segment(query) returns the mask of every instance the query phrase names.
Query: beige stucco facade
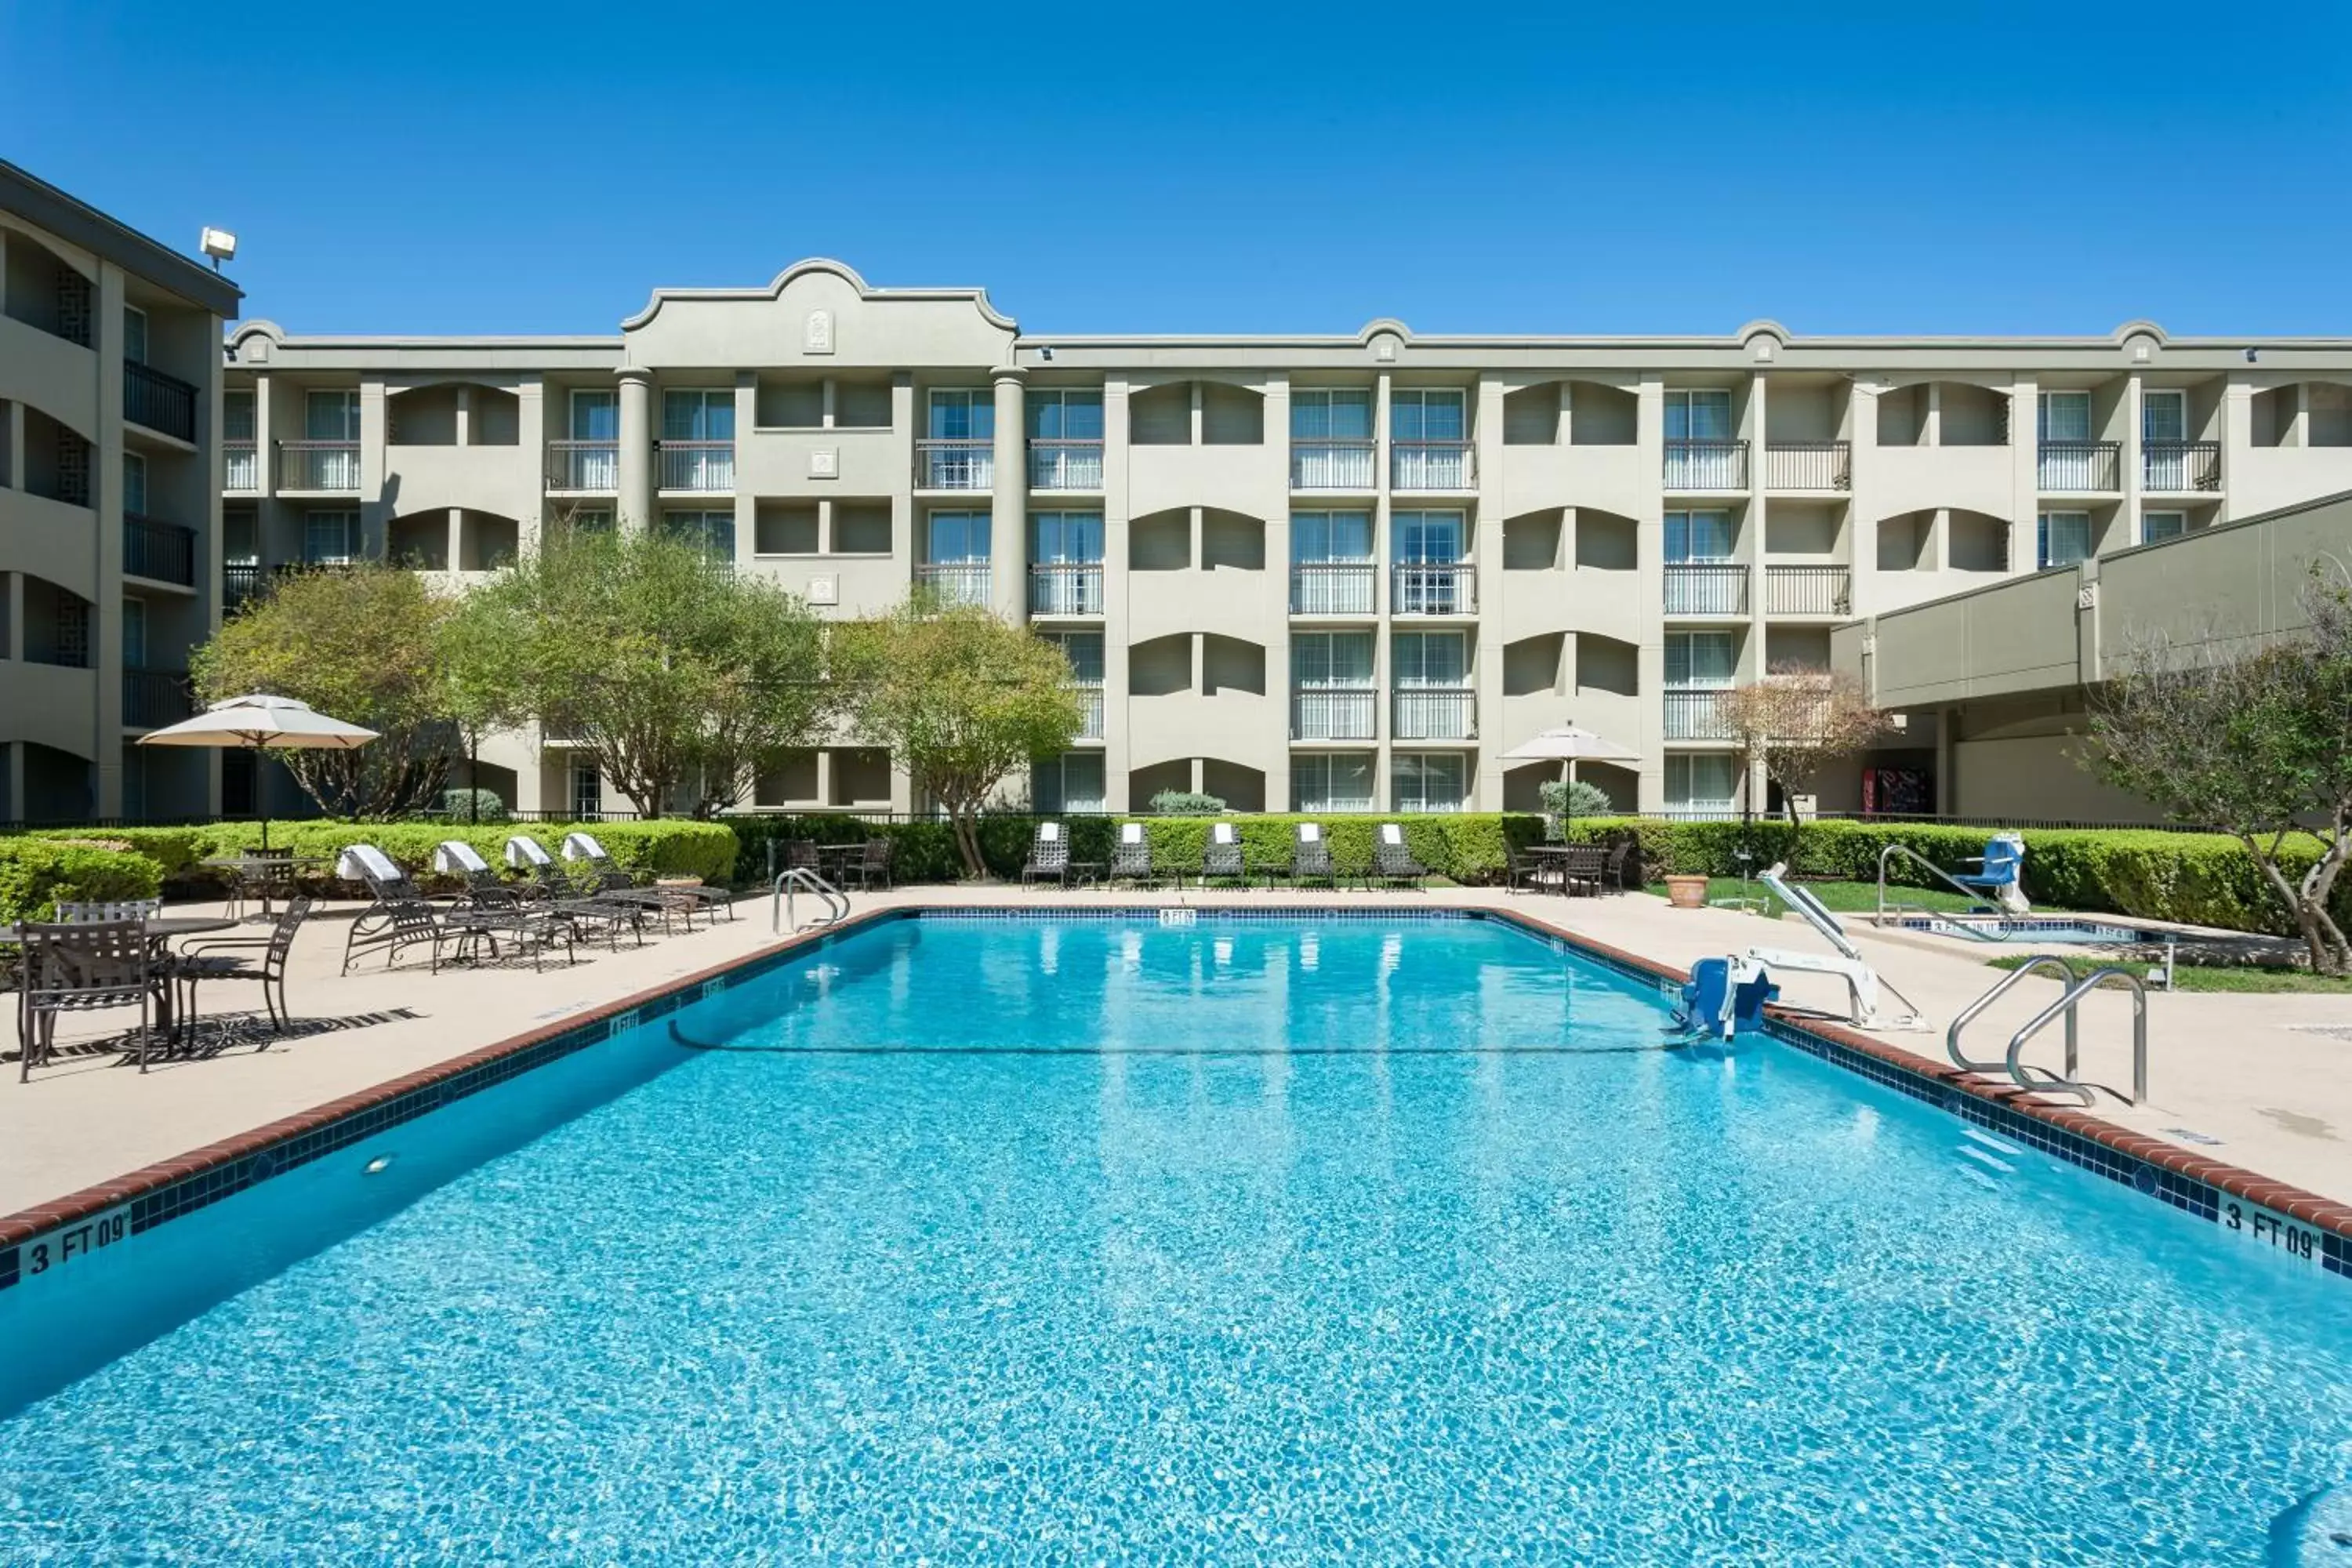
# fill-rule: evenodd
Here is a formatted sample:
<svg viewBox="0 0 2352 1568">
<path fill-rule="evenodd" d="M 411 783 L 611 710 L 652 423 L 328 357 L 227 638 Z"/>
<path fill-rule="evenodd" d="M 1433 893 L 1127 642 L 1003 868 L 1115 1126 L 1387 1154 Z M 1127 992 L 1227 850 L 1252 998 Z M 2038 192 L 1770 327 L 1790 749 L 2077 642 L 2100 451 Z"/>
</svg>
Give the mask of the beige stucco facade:
<svg viewBox="0 0 2352 1568">
<path fill-rule="evenodd" d="M 0 162 L 0 820 L 197 816 L 219 810 L 219 772 L 210 752 L 136 748 L 139 734 L 185 715 L 187 654 L 218 625 L 221 605 L 219 421 L 222 322 L 236 314 L 238 291 L 226 279 L 16 168 Z"/>
<path fill-rule="evenodd" d="M 2352 494 L 2337 494 L 1855 621 L 1832 632 L 1833 661 L 1862 677 L 1878 701 L 1937 738 L 1938 811 L 2016 820 L 2154 821 L 2150 806 L 2102 783 L 2082 764 L 2088 696 L 2143 639 L 2158 636 L 2184 657 L 2230 651 L 2293 635 L 2306 624 L 2300 595 L 2315 562 L 2352 570 Z"/>
</svg>

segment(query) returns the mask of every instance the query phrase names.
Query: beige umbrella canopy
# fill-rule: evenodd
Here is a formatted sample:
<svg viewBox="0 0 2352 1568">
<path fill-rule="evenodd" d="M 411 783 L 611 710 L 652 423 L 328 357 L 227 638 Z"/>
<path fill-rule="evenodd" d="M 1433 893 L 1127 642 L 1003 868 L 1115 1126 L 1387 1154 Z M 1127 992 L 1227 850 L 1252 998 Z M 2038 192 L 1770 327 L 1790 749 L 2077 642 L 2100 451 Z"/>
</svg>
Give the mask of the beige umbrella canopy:
<svg viewBox="0 0 2352 1568">
<path fill-rule="evenodd" d="M 1579 761 L 1633 762 L 1641 760 L 1639 752 L 1575 725 L 1571 724 L 1547 730 L 1502 753 L 1503 761 L 1559 761 L 1563 765 L 1563 779 L 1573 783 Z"/>
<path fill-rule="evenodd" d="M 379 737 L 377 732 L 321 714 L 297 700 L 265 694 L 251 694 L 215 701 L 203 713 L 141 736 L 139 743 L 247 749 L 254 751 L 292 749 L 353 749 Z M 263 847 L 268 846 L 268 816 L 262 812 Z"/>
</svg>

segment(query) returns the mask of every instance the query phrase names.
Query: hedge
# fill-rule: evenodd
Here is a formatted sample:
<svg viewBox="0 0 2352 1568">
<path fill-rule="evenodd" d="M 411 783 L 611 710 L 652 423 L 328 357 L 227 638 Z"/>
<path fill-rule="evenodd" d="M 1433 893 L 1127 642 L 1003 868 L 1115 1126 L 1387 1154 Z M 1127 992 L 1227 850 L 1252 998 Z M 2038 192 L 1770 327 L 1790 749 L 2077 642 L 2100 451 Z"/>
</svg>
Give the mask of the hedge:
<svg viewBox="0 0 2352 1568">
<path fill-rule="evenodd" d="M 57 901 L 96 901 L 156 898 L 164 874 L 162 866 L 149 856 L 108 847 L 122 840 L 111 833 L 91 842 L 22 837 L 0 839 L 0 923 L 51 919 Z"/>
<path fill-rule="evenodd" d="M 2293 937 L 2293 920 L 2264 884 L 2256 863 L 2238 841 L 2226 836 L 2145 829 L 2025 829 L 2024 889 L 2035 904 Z M 1881 850 L 1900 842 L 1949 873 L 1970 869 L 1996 828 L 1835 820 L 1792 825 L 1783 821 L 1676 822 L 1620 817 L 1573 820 L 1566 836 L 1575 841 L 1607 841 L 1631 833 L 1639 842 L 1649 878 L 1673 872 L 1736 877 L 1741 868 L 1733 852 L 1744 847 L 1752 852 L 1751 871 L 1785 860 L 1799 877 L 1874 883 Z M 2298 876 L 2320 853 L 2316 840 L 2305 840 L 2284 858 L 2290 876 Z M 1934 885 L 1918 867 L 1897 861 L 1889 867 L 1889 880 L 1910 886 Z M 2340 879 L 2330 905 L 2340 923 L 2352 916 L 2352 879 Z"/>
<path fill-rule="evenodd" d="M 1320 821 L 1326 829 L 1336 868 L 1348 872 L 1370 866 L 1377 827 L 1384 820 L 1402 822 L 1410 851 L 1433 871 L 1465 884 L 1501 879 L 1507 866 L 1506 843 L 1532 844 L 1543 839 L 1543 818 L 1533 814 L 1465 814 L 1337 817 L 1280 814 L 1212 816 L 1076 816 L 1066 819 L 1073 861 L 1109 865 L 1122 821 L 1140 822 L 1159 872 L 1198 872 L 1213 822 L 1229 822 L 1237 828 L 1248 864 L 1287 864 L 1298 821 Z M 761 816 L 725 818 L 744 842 L 740 863 L 746 878 L 763 876 L 769 842 L 794 839 L 845 844 L 880 836 L 894 841 L 893 877 L 907 882 L 955 880 L 963 874 L 950 830 L 943 820 L 877 825 L 841 816 Z M 982 820 L 980 836 L 983 860 L 992 877 L 1017 879 L 1032 847 L 1034 817 L 992 815 Z"/>
</svg>

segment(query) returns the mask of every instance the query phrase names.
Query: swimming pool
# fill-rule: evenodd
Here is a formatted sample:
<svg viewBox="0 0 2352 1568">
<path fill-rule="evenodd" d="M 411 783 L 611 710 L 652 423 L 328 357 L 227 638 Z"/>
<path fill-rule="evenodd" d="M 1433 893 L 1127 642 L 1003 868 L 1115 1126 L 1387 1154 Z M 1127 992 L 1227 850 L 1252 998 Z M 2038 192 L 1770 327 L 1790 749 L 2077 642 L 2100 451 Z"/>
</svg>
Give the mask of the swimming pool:
<svg viewBox="0 0 2352 1568">
<path fill-rule="evenodd" d="M 1486 921 L 1214 919 L 1193 924 L 934 918 L 882 924 L 300 1167 L 0 1296 L 0 1561 L 13 1563 L 1085 1559 L 1664 1563 L 2260 1563 L 2274 1518 L 2352 1469 L 2352 1317 L 2345 1280 L 2212 1244 L 2212 1226 L 1777 1042 L 1751 1041 L 1728 1057 L 1660 1051 L 1656 988 Z M 91 1370 L 25 1353 L 50 1343 L 121 1353 Z"/>
<path fill-rule="evenodd" d="M 1890 919 L 1885 923 L 1896 928 L 1996 942 L 2071 945 L 2112 945 L 2146 944 L 2159 941 L 2158 935 L 2140 928 L 2072 917 L 1920 915 Z"/>
</svg>

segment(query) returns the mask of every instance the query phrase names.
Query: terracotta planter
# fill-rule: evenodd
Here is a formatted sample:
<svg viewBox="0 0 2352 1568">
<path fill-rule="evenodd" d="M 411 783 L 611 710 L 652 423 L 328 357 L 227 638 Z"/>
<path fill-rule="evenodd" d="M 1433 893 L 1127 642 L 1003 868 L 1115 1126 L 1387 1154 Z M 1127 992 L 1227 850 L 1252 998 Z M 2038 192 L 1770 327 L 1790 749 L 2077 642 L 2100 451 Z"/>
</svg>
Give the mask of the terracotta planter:
<svg viewBox="0 0 2352 1568">
<path fill-rule="evenodd" d="M 1664 879 L 1671 908 L 1700 910 L 1706 906 L 1708 878 L 1699 875 L 1669 875 Z"/>
</svg>

